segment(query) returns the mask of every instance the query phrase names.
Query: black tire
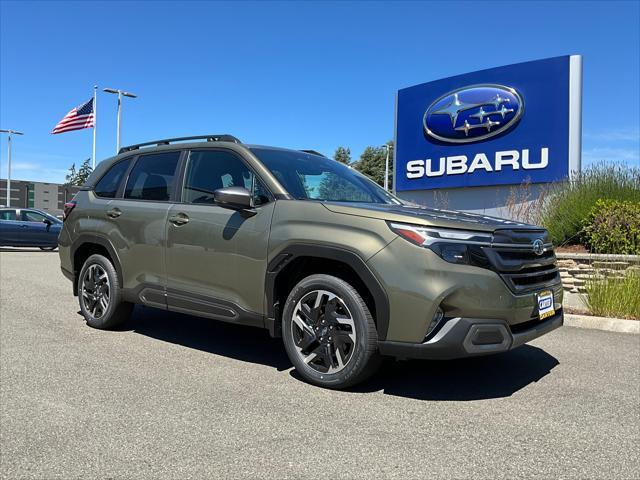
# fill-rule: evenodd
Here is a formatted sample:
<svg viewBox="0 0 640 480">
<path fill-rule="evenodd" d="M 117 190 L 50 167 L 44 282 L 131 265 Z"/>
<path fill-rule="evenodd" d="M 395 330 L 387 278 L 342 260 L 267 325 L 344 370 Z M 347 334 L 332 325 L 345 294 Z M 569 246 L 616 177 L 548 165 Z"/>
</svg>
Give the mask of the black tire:
<svg viewBox="0 0 640 480">
<path fill-rule="evenodd" d="M 54 247 L 38 247 L 43 251 L 53 251 L 58 247 L 56 246 Z"/>
<path fill-rule="evenodd" d="M 352 386 L 370 377 L 380 367 L 381 357 L 377 350 L 377 330 L 369 309 L 357 290 L 344 280 L 330 275 L 316 274 L 305 278 L 292 289 L 284 305 L 282 330 L 285 349 L 297 372 L 308 382 L 325 388 L 340 389 Z M 349 325 L 334 323 L 334 343 L 328 348 L 326 344 L 331 343 L 331 332 L 327 332 L 327 326 L 320 325 L 331 318 L 349 318 Z M 339 337 L 343 339 L 349 336 L 351 343 L 335 343 Z M 303 328 L 299 325 L 302 317 L 310 319 Z M 320 296 L 311 310 L 307 307 L 314 302 L 313 295 Z M 326 299 L 330 299 L 325 304 L 325 308 L 316 306 Z M 303 313 L 301 305 L 306 301 L 307 310 Z M 321 352 L 322 358 L 318 358 L 313 352 Z M 349 335 L 352 330 L 355 334 L 355 340 Z M 301 350 L 300 345 L 311 344 Z M 340 363 L 335 367 L 339 355 Z M 327 371 L 320 371 L 328 365 Z M 308 329 L 307 323 L 314 325 Z M 337 300 L 330 296 L 335 295 Z"/>
<path fill-rule="evenodd" d="M 87 258 L 83 266 L 78 279 L 78 296 L 81 311 L 88 325 L 98 329 L 111 329 L 123 323 L 129 318 L 133 305 L 122 300 L 122 294 L 117 274 L 115 268 L 109 259 L 99 254 L 94 254 Z M 105 287 L 99 288 L 95 287 L 96 283 L 86 279 L 87 273 L 92 267 L 95 272 L 104 272 L 108 281 L 108 299 L 106 308 L 102 309 L 101 305 L 96 307 L 97 300 L 92 297 L 100 295 L 99 290 L 106 291 Z"/>
</svg>

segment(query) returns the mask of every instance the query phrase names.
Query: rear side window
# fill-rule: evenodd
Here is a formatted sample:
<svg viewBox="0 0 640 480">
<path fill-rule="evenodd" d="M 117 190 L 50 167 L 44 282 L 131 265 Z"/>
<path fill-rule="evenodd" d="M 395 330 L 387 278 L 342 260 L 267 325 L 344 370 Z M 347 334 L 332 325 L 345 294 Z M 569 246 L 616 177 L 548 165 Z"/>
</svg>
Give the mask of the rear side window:
<svg viewBox="0 0 640 480">
<path fill-rule="evenodd" d="M 122 179 L 130 164 L 130 159 L 128 159 L 117 163 L 111 167 L 95 186 L 94 191 L 97 196 L 107 198 L 114 198 L 116 195 Z"/>
<path fill-rule="evenodd" d="M 14 210 L 3 210 L 1 211 L 0 212 L 0 220 L 4 220 L 15 221 L 17 220 L 16 215 L 16 211 Z"/>
<path fill-rule="evenodd" d="M 176 169 L 180 156 L 180 152 L 168 152 L 166 153 L 152 154 L 139 157 L 129 176 L 125 190 L 125 198 L 133 199 L 159 201 L 168 201 L 173 188 Z"/>
</svg>

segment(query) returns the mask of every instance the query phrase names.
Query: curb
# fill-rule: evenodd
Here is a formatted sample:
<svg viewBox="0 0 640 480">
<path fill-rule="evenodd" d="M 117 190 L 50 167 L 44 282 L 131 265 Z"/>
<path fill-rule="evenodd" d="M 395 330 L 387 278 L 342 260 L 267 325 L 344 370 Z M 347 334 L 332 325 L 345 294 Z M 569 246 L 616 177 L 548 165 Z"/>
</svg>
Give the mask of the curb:
<svg viewBox="0 0 640 480">
<path fill-rule="evenodd" d="M 623 333 L 640 334 L 640 321 L 636 320 L 629 320 L 614 318 L 610 318 L 572 314 L 564 314 L 564 324 L 565 326 L 600 330 Z"/>
</svg>

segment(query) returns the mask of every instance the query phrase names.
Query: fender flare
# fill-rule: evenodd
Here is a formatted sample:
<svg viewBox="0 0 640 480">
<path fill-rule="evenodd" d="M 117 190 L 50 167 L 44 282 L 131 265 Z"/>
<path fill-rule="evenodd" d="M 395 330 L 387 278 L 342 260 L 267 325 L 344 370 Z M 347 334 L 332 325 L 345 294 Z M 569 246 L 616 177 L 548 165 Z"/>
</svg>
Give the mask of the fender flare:
<svg viewBox="0 0 640 480">
<path fill-rule="evenodd" d="M 275 321 L 275 286 L 278 275 L 287 264 L 298 257 L 308 257 L 333 260 L 341 262 L 352 268 L 372 294 L 376 310 L 376 326 L 379 340 L 385 340 L 389 323 L 389 301 L 386 292 L 381 283 L 364 261 L 358 254 L 352 251 L 337 247 L 314 244 L 299 243 L 289 245 L 277 254 L 268 264 L 266 273 L 265 286 L 267 323 L 273 325 Z"/>
<path fill-rule="evenodd" d="M 111 258 L 114 263 L 114 267 L 116 271 L 120 285 L 123 285 L 123 277 L 120 259 L 116 249 L 113 246 L 109 240 L 102 236 L 90 234 L 82 234 L 76 239 L 74 241 L 71 247 L 71 263 L 75 278 L 74 283 L 74 291 L 76 290 L 79 272 L 82 266 L 75 265 L 75 256 L 78 249 L 84 245 L 89 244 L 95 244 L 104 247 L 108 252 Z"/>
</svg>

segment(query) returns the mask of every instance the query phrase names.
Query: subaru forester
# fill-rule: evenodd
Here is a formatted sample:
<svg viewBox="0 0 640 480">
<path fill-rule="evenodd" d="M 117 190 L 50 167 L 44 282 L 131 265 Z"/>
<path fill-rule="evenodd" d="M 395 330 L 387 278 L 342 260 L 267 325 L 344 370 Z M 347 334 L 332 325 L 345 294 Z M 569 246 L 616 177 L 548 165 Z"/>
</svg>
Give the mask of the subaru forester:
<svg viewBox="0 0 640 480">
<path fill-rule="evenodd" d="M 117 156 L 101 162 L 72 202 L 67 204 L 59 244 L 62 273 L 71 280 L 87 325 L 104 330 L 126 321 L 134 304 L 267 329 L 273 337 L 281 337 L 288 356 L 299 374 L 310 383 L 331 388 L 346 388 L 371 376 L 384 356 L 400 358 L 449 359 L 509 351 L 563 324 L 562 289 L 554 251 L 547 232 L 538 227 L 482 215 L 435 209 L 407 204 L 352 168 L 314 152 L 244 144 L 229 134 L 154 141 L 122 148 Z"/>
</svg>

